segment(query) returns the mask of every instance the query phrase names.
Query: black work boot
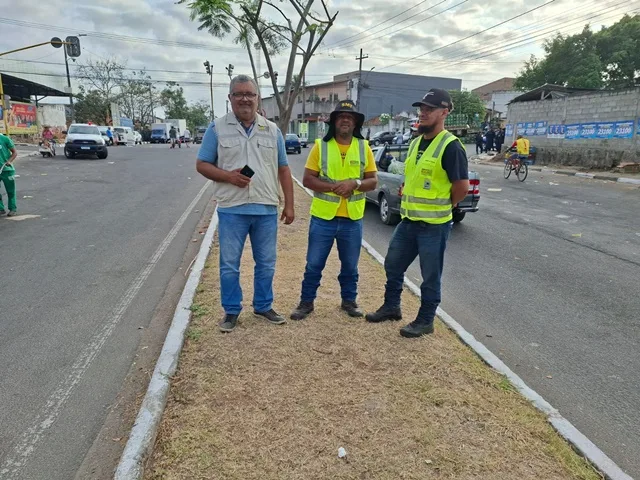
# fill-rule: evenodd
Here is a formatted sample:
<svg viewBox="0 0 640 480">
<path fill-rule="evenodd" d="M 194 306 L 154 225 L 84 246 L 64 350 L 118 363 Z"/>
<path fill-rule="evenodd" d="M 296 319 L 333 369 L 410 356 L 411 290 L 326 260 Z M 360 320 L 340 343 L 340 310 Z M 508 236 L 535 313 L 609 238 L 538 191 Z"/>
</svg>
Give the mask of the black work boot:
<svg viewBox="0 0 640 480">
<path fill-rule="evenodd" d="M 391 320 L 394 321 L 398 321 L 402 319 L 402 316 L 400 307 L 392 308 L 384 305 L 375 312 L 366 315 L 366 321 L 373 323 L 378 323 Z"/>
<path fill-rule="evenodd" d="M 351 317 L 356 318 L 360 318 L 364 316 L 363 312 L 355 301 L 342 300 L 341 309 L 347 313 Z"/>
<path fill-rule="evenodd" d="M 258 316 L 265 319 L 269 322 L 275 325 L 278 325 L 286 323 L 285 319 L 272 309 L 264 312 L 260 312 L 254 311 L 254 315 Z"/>
<path fill-rule="evenodd" d="M 290 317 L 293 320 L 302 320 L 307 317 L 310 313 L 314 311 L 314 302 L 300 301 L 299 305 L 296 308 L 291 314 Z"/>
<path fill-rule="evenodd" d="M 234 330 L 237 324 L 239 315 L 235 314 L 226 314 L 222 321 L 219 324 L 220 331 L 228 333 Z"/>
<path fill-rule="evenodd" d="M 433 319 L 430 321 L 420 319 L 416 319 L 416 320 L 407 325 L 400 329 L 400 335 L 407 338 L 415 338 L 434 333 L 434 324 Z"/>
</svg>

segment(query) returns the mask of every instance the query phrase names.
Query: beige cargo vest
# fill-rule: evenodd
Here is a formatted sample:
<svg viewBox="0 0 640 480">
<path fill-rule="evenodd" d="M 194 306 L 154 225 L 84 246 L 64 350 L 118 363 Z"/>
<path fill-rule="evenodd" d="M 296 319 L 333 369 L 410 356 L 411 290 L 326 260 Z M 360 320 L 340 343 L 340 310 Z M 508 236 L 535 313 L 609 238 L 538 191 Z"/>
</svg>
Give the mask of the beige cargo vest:
<svg viewBox="0 0 640 480">
<path fill-rule="evenodd" d="M 214 197 L 218 203 L 219 207 L 231 207 L 251 203 L 258 204 L 279 205 L 278 158 L 277 140 L 278 130 L 276 124 L 257 114 L 255 125 L 248 137 L 242 125 L 233 112 L 228 114 L 215 120 L 215 128 L 218 138 L 218 168 L 229 171 L 242 168 L 247 164 L 255 173 L 249 186 L 245 188 L 241 188 L 229 183 L 214 182 Z"/>
</svg>

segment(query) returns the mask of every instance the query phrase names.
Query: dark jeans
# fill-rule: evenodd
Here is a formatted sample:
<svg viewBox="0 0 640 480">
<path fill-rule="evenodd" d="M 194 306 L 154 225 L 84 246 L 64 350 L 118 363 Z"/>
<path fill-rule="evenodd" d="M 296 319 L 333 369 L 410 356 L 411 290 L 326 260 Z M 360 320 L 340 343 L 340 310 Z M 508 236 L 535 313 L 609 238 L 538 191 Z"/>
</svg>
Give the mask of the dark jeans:
<svg viewBox="0 0 640 480">
<path fill-rule="evenodd" d="M 302 284 L 301 301 L 311 302 L 315 300 L 322 276 L 322 272 L 335 240 L 337 244 L 339 258 L 341 262 L 341 269 L 338 278 L 341 288 L 341 296 L 344 301 L 355 301 L 357 296 L 357 285 L 359 277 L 358 270 L 358 265 L 361 248 L 363 229 L 363 220 L 355 220 L 342 217 L 336 217 L 331 220 L 325 220 L 312 216 L 309 229 L 306 268 Z"/>
<path fill-rule="evenodd" d="M 273 278 L 275 273 L 278 220 L 278 215 L 249 215 L 218 212 L 219 222 L 218 233 L 220 253 L 220 276 L 221 298 L 222 305 L 226 314 L 239 314 L 242 309 L 243 294 L 240 284 L 240 263 L 247 235 L 250 237 L 252 252 L 255 263 L 254 274 L 254 287 L 253 306 L 255 311 L 264 312 L 271 309 L 273 300 Z"/>
<path fill-rule="evenodd" d="M 476 154 L 482 153 L 483 151 L 483 143 L 476 143 Z"/>
<path fill-rule="evenodd" d="M 431 322 L 436 314 L 436 310 L 441 301 L 441 282 L 446 244 L 451 228 L 452 223 L 438 224 L 431 224 L 424 222 L 414 222 L 404 219 L 396 228 L 393 234 L 385 260 L 385 268 L 387 279 L 384 304 L 392 308 L 399 308 L 400 304 L 405 272 L 418 255 L 419 256 L 422 277 L 421 292 L 421 306 L 418 313 L 417 318 L 426 322 Z"/>
</svg>

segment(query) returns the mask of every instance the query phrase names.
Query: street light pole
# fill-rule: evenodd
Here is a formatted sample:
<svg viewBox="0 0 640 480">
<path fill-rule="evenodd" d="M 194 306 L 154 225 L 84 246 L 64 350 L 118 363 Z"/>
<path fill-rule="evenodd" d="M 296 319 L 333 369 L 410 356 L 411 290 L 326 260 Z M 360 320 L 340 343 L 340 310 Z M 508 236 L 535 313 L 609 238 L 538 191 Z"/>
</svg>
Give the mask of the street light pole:
<svg viewBox="0 0 640 480">
<path fill-rule="evenodd" d="M 214 106 L 213 89 L 212 76 L 213 72 L 213 68 L 210 62 L 208 60 L 203 63 L 205 67 L 206 72 L 209 74 L 210 78 L 210 86 L 211 108 L 211 119 L 213 122 L 214 116 Z"/>
<path fill-rule="evenodd" d="M 75 112 L 71 84 L 67 53 L 65 48 L 63 48 L 64 54 L 65 63 L 66 71 L 67 81 L 69 92 L 70 109 L 71 113 L 71 123 L 75 123 Z"/>
</svg>

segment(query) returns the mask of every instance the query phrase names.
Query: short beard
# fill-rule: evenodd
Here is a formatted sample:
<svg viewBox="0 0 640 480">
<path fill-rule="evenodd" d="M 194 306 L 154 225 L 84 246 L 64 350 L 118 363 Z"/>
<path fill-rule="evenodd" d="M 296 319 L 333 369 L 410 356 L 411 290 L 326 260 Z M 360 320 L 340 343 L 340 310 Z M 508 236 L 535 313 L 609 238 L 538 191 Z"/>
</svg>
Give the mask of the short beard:
<svg viewBox="0 0 640 480">
<path fill-rule="evenodd" d="M 419 125 L 418 128 L 418 134 L 423 135 L 431 133 L 435 130 L 435 125 L 427 126 L 429 125 Z"/>
</svg>

